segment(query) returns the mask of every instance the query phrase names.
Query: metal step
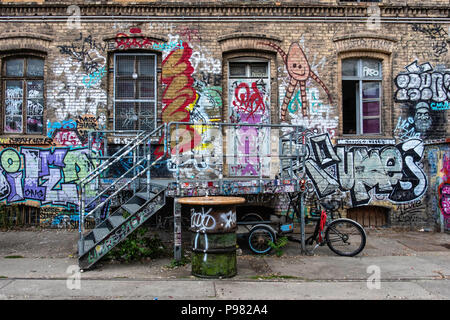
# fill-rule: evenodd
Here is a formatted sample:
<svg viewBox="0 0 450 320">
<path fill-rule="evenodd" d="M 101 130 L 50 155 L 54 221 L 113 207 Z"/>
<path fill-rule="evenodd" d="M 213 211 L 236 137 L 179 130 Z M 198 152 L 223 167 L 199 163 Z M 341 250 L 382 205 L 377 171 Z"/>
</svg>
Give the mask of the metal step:
<svg viewBox="0 0 450 320">
<path fill-rule="evenodd" d="M 95 244 L 96 243 L 92 240 L 86 240 L 85 238 L 84 243 L 84 251 L 82 252 L 86 252 L 90 250 Z"/>
<path fill-rule="evenodd" d="M 151 182 L 151 186 L 152 186 L 157 189 L 157 191 L 157 192 L 162 191 L 166 189 L 167 189 L 168 185 L 164 185 L 159 183 Z M 155 192 L 156 190 L 152 191 Z"/>
<path fill-rule="evenodd" d="M 165 198 L 163 194 L 161 203 L 156 203 L 156 198 L 146 204 L 149 206 L 147 213 L 143 215 L 143 219 L 139 220 L 139 225 L 134 228 L 126 228 L 120 231 L 118 227 L 113 230 L 109 230 L 104 227 L 95 228 L 89 236 L 90 239 L 93 235 L 95 237 L 94 241 L 90 240 L 85 240 L 84 251 L 80 254 L 79 263 L 80 268 L 87 269 L 99 261 L 103 256 L 113 248 L 104 245 L 108 238 L 104 236 L 111 234 L 116 234 L 113 236 L 117 236 L 117 244 L 124 240 L 131 233 L 138 228 L 148 219 L 152 216 L 165 205 Z M 126 209 L 131 215 L 135 214 L 144 207 L 136 204 L 126 204 L 121 206 L 121 208 Z M 120 215 L 109 216 L 108 219 L 112 225 L 118 226 L 127 221 Z M 96 250 L 95 245 L 101 246 L 102 250 Z"/>
<path fill-rule="evenodd" d="M 103 228 L 97 228 L 92 231 L 93 234 L 95 239 L 95 242 L 98 242 L 108 235 L 110 231 L 106 228 L 102 227 Z"/>
<path fill-rule="evenodd" d="M 110 216 L 108 219 L 112 226 L 115 228 L 123 223 L 126 220 L 120 215 L 116 215 L 118 216 Z"/>
<path fill-rule="evenodd" d="M 141 193 L 136 193 L 135 196 L 136 196 L 143 199 L 147 201 L 148 200 L 154 195 L 153 193 L 149 194 L 146 192 L 139 192 Z"/>
<path fill-rule="evenodd" d="M 136 213 L 141 207 L 140 205 L 136 204 L 125 204 L 121 206 L 124 209 L 129 213 L 132 214 Z"/>
</svg>

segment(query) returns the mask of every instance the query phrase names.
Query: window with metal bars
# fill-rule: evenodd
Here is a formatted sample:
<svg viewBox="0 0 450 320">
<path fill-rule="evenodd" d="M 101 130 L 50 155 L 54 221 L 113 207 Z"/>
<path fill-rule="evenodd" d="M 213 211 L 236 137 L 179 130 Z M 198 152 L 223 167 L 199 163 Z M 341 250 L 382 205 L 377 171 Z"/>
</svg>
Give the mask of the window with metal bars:
<svg viewBox="0 0 450 320">
<path fill-rule="evenodd" d="M 156 54 L 143 54 L 117 53 L 115 57 L 114 94 L 115 126 L 115 130 L 144 130 L 148 131 L 153 130 L 156 126 L 156 100 L 157 96 L 156 71 Z"/>
<path fill-rule="evenodd" d="M 44 59 L 33 56 L 15 56 L 3 59 L 2 70 L 2 93 L 3 115 L 3 132 L 9 134 L 43 134 L 44 100 Z"/>
</svg>

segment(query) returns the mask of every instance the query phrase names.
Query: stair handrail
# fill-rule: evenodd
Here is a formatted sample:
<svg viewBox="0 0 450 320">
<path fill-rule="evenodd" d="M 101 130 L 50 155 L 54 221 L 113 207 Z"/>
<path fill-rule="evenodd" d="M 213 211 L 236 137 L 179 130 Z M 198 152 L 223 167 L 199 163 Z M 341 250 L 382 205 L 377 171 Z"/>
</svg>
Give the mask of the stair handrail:
<svg viewBox="0 0 450 320">
<path fill-rule="evenodd" d="M 145 173 L 158 162 L 160 161 L 164 158 L 164 154 L 155 160 L 148 166 L 124 184 L 112 194 L 107 198 L 105 199 L 103 203 L 98 204 L 95 208 L 90 211 L 85 215 L 83 215 L 83 219 L 91 215 L 97 210 L 104 205 L 106 201 L 108 201 L 133 182 L 144 173 Z M 123 179 L 127 174 L 133 170 L 139 165 L 147 159 L 144 158 L 139 161 L 125 173 L 120 177 L 118 178 L 110 185 L 100 194 L 98 195 L 100 196 L 107 191 L 121 179 Z M 93 202 L 95 200 L 91 200 L 89 204 Z"/>
<path fill-rule="evenodd" d="M 96 174 L 99 170 L 103 172 L 103 168 L 108 165 L 111 164 L 110 162 L 114 161 L 119 153 L 123 152 L 124 151 L 129 148 L 129 146 L 135 143 L 140 137 L 146 133 L 147 132 L 143 131 L 122 147 L 115 153 L 111 156 L 104 162 L 102 163 L 92 171 L 78 183 L 81 184 L 85 185 L 91 181 L 96 177 L 90 179 L 92 175 Z"/>
<path fill-rule="evenodd" d="M 131 141 L 124 146 L 109 159 L 98 167 L 79 182 L 78 194 L 79 198 L 78 208 L 79 214 L 79 229 L 80 237 L 81 239 L 84 227 L 84 217 L 91 214 L 101 206 L 105 205 L 106 200 L 98 205 L 86 215 L 84 213 L 86 205 L 84 197 L 84 187 L 91 181 L 97 177 L 113 164 L 120 160 L 131 151 L 133 150 L 146 140 L 147 140 L 158 131 L 163 131 L 165 134 L 167 130 L 167 125 L 164 123 L 150 132 L 143 132 L 138 135 Z M 119 191 L 123 190 L 123 188 L 133 182 L 137 176 L 141 176 L 142 172 L 147 172 L 149 168 L 162 159 L 167 154 L 166 141 L 164 141 L 164 153 L 143 171 L 138 174 L 131 180 L 118 190 Z M 135 164 L 124 174 L 113 182 L 114 185 L 118 180 L 123 179 L 123 176 L 127 174 L 132 170 L 133 170 L 145 160 L 145 158 L 143 158 Z M 116 192 L 106 199 L 108 200 L 119 192 Z M 104 190 L 102 194 L 106 191 L 110 189 L 110 186 Z M 120 156 L 114 157 L 121 152 L 123 152 Z M 108 160 L 113 159 L 112 162 Z M 97 170 L 101 167 L 101 170 Z"/>
<path fill-rule="evenodd" d="M 137 162 L 118 178 L 115 178 L 115 181 L 108 185 L 108 187 L 98 194 L 88 202 L 83 201 L 86 208 L 96 200 L 98 199 L 110 189 L 114 187 L 121 179 L 126 178 L 127 175 L 142 164 L 146 160 L 150 160 L 143 157 L 142 159 Z M 165 157 L 165 153 L 156 159 L 151 163 L 147 165 L 147 168 L 137 174 L 137 176 L 141 176 L 142 174 L 146 172 L 158 162 Z M 104 203 L 99 205 L 94 209 L 90 211 L 88 212 L 90 213 L 83 215 L 86 217 L 93 213 L 96 210 L 112 197 L 112 196 L 116 194 L 117 193 L 114 193 L 103 201 Z M 127 186 L 133 182 L 134 178 L 129 181 L 123 185 Z M 118 190 L 122 190 L 124 188 L 122 188 Z"/>
<path fill-rule="evenodd" d="M 301 144 L 305 145 L 306 137 L 317 129 L 307 129 L 302 125 L 262 123 L 255 124 L 251 123 L 234 123 L 202 121 L 195 122 L 172 121 L 167 124 L 165 141 L 167 150 L 168 157 L 175 156 L 177 164 L 180 156 L 178 144 L 178 134 L 175 135 L 175 147 L 172 149 L 172 136 L 168 134 L 171 133 L 172 129 L 171 127 L 175 126 L 177 130 L 179 126 L 207 126 L 218 127 L 222 131 L 223 129 L 228 127 L 236 129 L 248 127 L 256 127 L 260 129 L 266 128 L 275 129 L 290 129 L 290 131 L 278 137 L 280 142 L 283 137 L 291 135 L 291 140 L 294 135 L 302 137 L 302 139 L 296 139 L 296 145 Z M 280 159 L 296 157 L 298 162 L 303 162 L 303 172 L 302 179 L 306 174 L 304 169 L 305 159 L 306 161 L 305 154 L 299 152 L 298 146 L 296 146 L 296 151 L 294 155 L 285 155 L 280 153 L 277 155 Z M 179 166 L 176 169 L 175 176 L 178 196 L 180 193 L 179 186 L 181 182 Z M 219 184 L 219 188 L 223 189 L 223 177 L 222 168 L 220 165 Z M 263 183 L 262 174 L 262 167 L 260 164 L 259 181 L 259 186 L 261 187 Z M 258 151 L 257 156 L 259 157 L 262 151 Z M 300 179 L 296 179 L 297 187 Z M 226 154 L 222 156 L 228 157 L 230 155 Z M 290 165 L 292 172 L 292 161 Z M 265 156 L 271 157 L 270 154 Z"/>
<path fill-rule="evenodd" d="M 97 177 L 103 172 L 110 166 L 115 163 L 122 159 L 123 157 L 127 156 L 129 152 L 133 150 L 138 146 L 144 141 L 148 139 L 157 132 L 164 128 L 166 124 L 162 124 L 151 132 L 144 131 L 139 134 L 110 157 L 104 162 L 99 165 L 96 169 L 91 172 L 84 178 L 78 183 L 83 186 L 84 186 Z M 145 136 L 141 136 L 145 134 Z M 117 155 L 120 154 L 120 156 Z"/>
</svg>

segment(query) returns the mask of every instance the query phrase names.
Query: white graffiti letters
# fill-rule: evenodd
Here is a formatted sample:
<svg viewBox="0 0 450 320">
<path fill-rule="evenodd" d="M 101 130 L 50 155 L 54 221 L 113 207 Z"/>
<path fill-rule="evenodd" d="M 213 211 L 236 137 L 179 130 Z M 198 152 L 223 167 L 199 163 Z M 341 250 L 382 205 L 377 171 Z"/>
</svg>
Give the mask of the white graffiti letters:
<svg viewBox="0 0 450 320">
<path fill-rule="evenodd" d="M 428 63 L 418 66 L 416 61 L 404 68 L 409 72 L 400 74 L 395 78 L 395 82 L 398 89 L 396 92 L 395 97 L 398 102 L 415 101 L 425 101 L 444 102 L 448 99 L 450 99 L 450 72 L 433 72 L 433 67 Z"/>
<path fill-rule="evenodd" d="M 194 228 L 198 228 L 199 231 L 204 231 L 214 229 L 216 225 L 216 220 L 210 215 L 208 214 L 212 211 L 212 207 L 205 213 L 203 206 L 201 212 L 197 212 L 196 213 L 194 209 L 191 209 L 191 227 Z"/>
<path fill-rule="evenodd" d="M 324 197 L 333 193 L 339 189 L 343 191 L 349 191 L 351 196 L 353 205 L 360 205 L 369 203 L 372 197 L 368 192 L 372 190 L 374 194 L 387 194 L 389 200 L 396 203 L 407 202 L 419 198 L 425 193 L 427 186 L 427 179 L 419 164 L 424 152 L 424 143 L 418 139 L 411 139 L 394 146 L 386 146 L 380 149 L 369 149 L 365 147 L 353 147 L 347 150 L 342 146 L 333 147 L 328 134 L 323 134 L 311 138 L 309 146 L 310 152 L 306 164 L 306 172 L 313 183 L 319 197 Z"/>
</svg>

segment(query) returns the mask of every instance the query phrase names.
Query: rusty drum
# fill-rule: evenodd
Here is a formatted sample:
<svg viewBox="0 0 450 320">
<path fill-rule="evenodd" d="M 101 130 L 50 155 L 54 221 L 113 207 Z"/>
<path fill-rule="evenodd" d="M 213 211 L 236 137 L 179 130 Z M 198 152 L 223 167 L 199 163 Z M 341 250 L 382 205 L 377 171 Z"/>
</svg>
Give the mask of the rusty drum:
<svg viewBox="0 0 450 320">
<path fill-rule="evenodd" d="M 192 274 L 198 277 L 209 278 L 225 278 L 235 276 L 237 272 L 236 253 L 236 231 L 237 227 L 236 218 L 236 205 L 245 202 L 245 198 L 236 197 L 232 197 L 210 196 L 212 197 L 196 197 L 182 198 L 178 199 L 179 203 L 190 206 L 191 216 L 191 231 L 193 232 L 192 247 Z"/>
</svg>

